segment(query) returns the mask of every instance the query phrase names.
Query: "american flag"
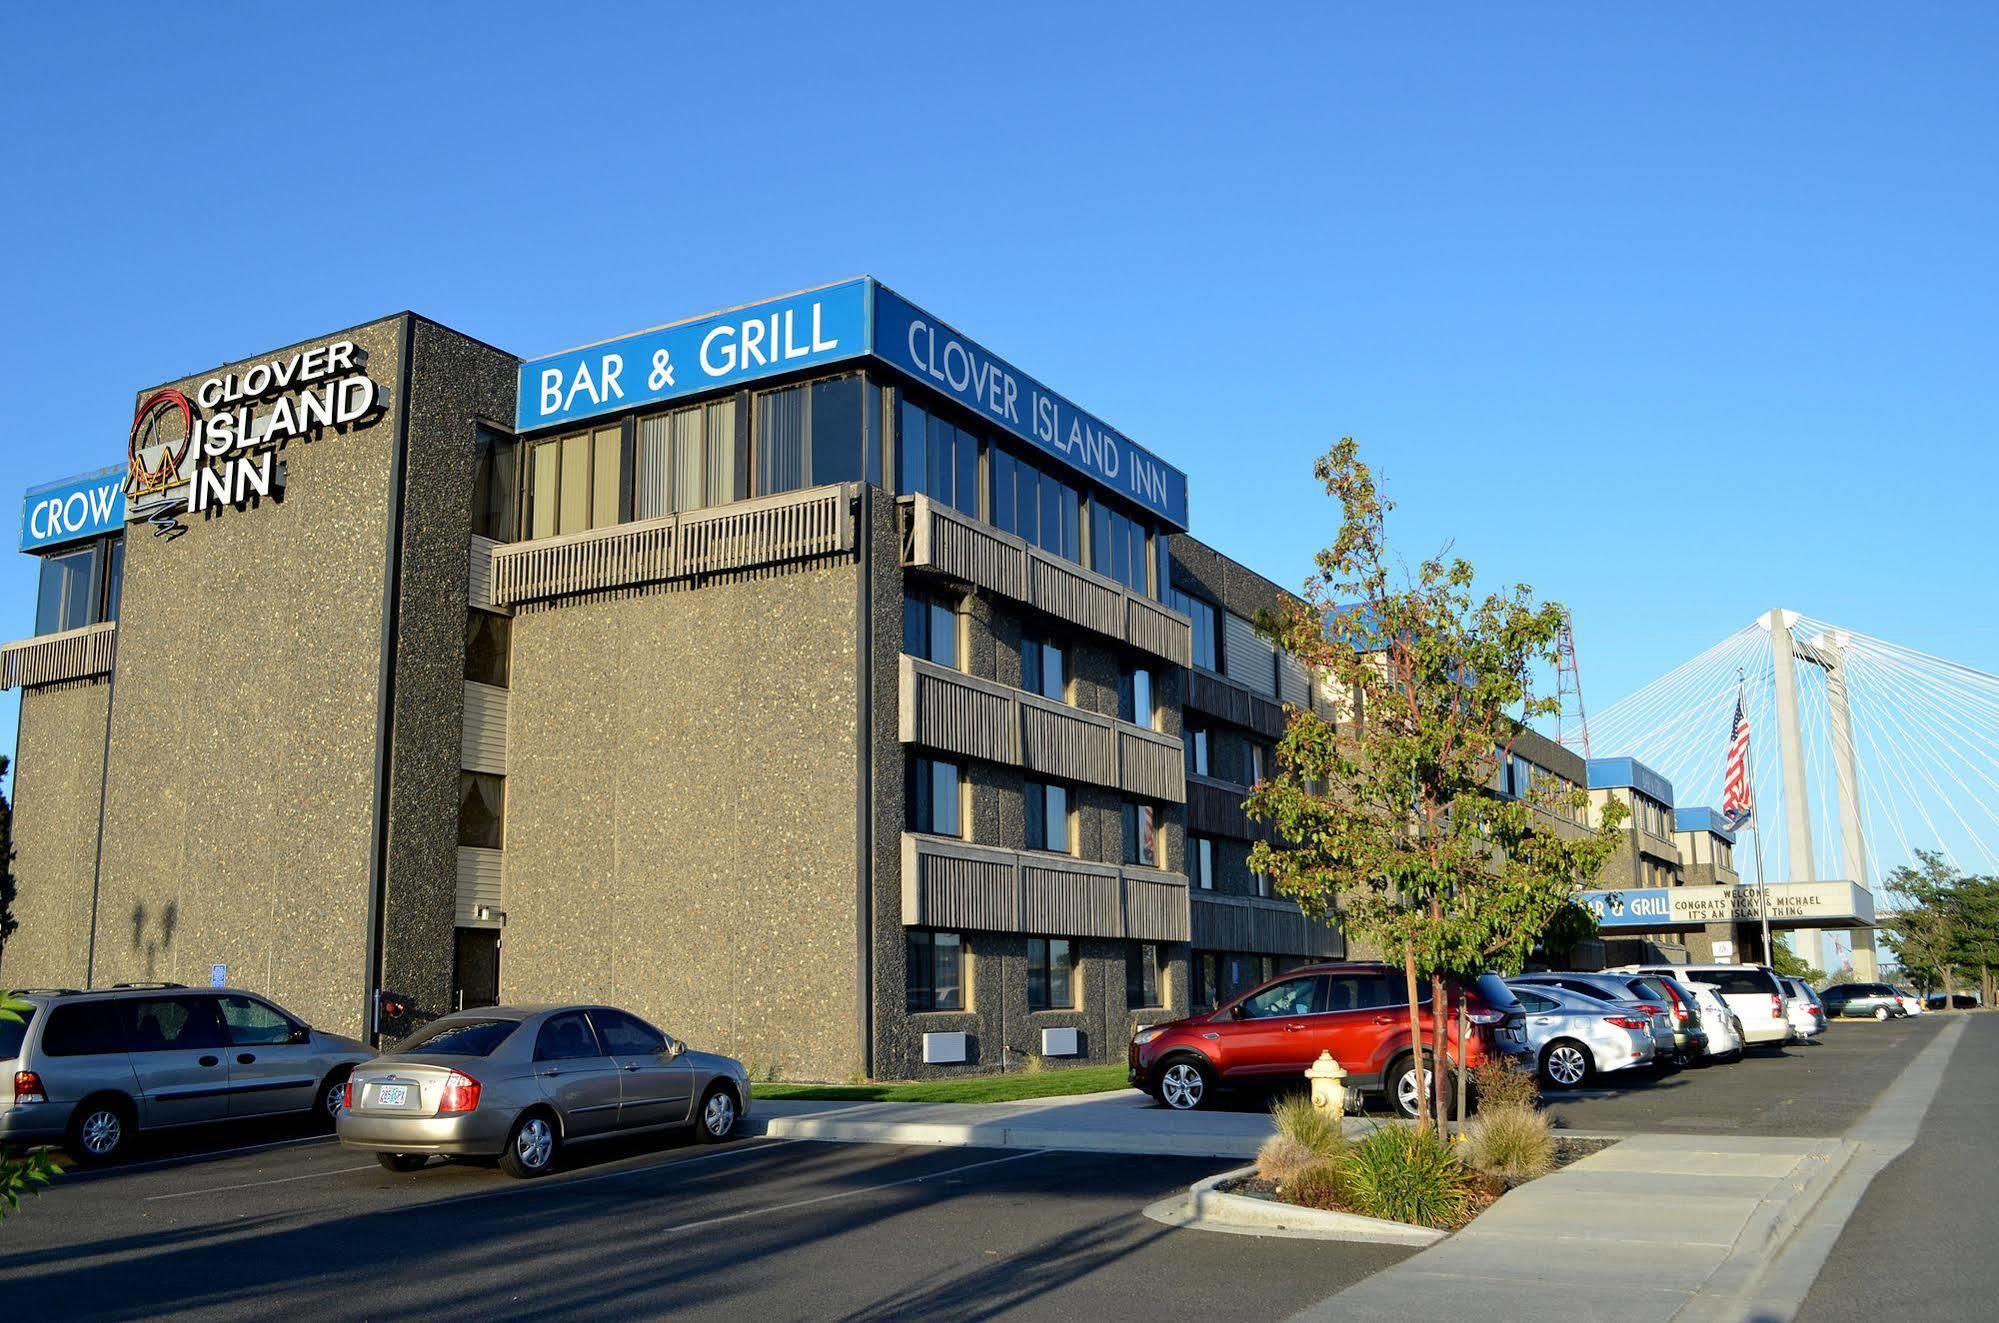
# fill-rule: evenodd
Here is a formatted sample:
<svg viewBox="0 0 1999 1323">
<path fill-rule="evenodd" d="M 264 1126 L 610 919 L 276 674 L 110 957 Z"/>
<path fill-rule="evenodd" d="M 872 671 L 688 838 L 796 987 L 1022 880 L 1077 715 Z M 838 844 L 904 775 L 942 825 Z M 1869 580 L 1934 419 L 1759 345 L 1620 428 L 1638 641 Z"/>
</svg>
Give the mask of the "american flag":
<svg viewBox="0 0 1999 1323">
<path fill-rule="evenodd" d="M 1753 815 L 1753 796 L 1748 767 L 1749 751 L 1749 727 L 1742 699 L 1738 697 L 1726 759 L 1722 810 L 1740 827 Z"/>
</svg>

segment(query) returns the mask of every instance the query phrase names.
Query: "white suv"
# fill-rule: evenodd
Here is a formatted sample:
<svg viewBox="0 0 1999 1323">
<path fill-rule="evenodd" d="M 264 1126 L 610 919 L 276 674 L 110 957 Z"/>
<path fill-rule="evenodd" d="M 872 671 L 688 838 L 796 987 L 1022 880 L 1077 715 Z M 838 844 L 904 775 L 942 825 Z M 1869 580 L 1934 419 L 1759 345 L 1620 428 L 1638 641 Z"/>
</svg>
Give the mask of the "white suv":
<svg viewBox="0 0 1999 1323">
<path fill-rule="evenodd" d="M 1741 1024 L 1746 1044 L 1783 1044 L 1793 1036 L 1783 990 L 1777 975 L 1767 966 L 1739 964 L 1624 966 L 1630 972 L 1694 979 L 1714 986 Z"/>
</svg>

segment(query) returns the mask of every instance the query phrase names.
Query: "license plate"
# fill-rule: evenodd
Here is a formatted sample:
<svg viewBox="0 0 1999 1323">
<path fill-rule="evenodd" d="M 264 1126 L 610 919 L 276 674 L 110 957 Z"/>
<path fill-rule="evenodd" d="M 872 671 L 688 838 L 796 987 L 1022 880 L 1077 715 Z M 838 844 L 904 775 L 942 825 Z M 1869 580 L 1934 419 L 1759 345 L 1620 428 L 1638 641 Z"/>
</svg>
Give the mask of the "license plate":
<svg viewBox="0 0 1999 1323">
<path fill-rule="evenodd" d="M 402 1107 L 407 1105 L 409 1085 L 378 1085 L 376 1091 L 376 1100 L 380 1105 L 388 1107 Z"/>
</svg>

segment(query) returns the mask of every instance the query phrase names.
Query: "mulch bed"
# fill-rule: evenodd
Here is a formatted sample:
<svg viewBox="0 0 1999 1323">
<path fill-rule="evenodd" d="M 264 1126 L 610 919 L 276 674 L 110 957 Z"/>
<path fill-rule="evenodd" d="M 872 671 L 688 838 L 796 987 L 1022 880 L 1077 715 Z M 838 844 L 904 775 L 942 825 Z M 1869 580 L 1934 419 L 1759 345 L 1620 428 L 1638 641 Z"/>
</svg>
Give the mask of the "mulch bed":
<svg viewBox="0 0 1999 1323">
<path fill-rule="evenodd" d="M 1445 1230 L 1459 1230 L 1487 1209 L 1509 1190 L 1522 1183 L 1482 1177 L 1474 1173 L 1474 1184 L 1467 1202 L 1465 1216 Z M 1616 1144 L 1617 1139 L 1568 1137 L 1556 1134 L 1552 1172 Z M 1224 1192 L 1280 1203 L 1290 1202 L 1282 1197 L 1275 1183 L 1250 1175 L 1219 1186 Z M 1363 1216 L 1358 1210 L 1336 1205 L 1332 1210 Z"/>
</svg>

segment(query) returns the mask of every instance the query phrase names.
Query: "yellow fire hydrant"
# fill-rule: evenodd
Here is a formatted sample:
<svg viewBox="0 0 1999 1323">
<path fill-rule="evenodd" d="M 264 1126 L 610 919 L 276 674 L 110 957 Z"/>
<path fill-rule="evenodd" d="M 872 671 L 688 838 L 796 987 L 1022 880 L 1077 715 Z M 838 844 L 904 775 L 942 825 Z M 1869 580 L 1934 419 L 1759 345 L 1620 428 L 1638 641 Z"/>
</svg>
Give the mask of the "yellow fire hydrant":
<svg viewBox="0 0 1999 1323">
<path fill-rule="evenodd" d="M 1343 1083 L 1346 1073 L 1329 1052 L 1323 1052 L 1305 1073 L 1310 1083 L 1312 1103 L 1316 1109 L 1328 1112 L 1335 1116 L 1344 1116 L 1346 1109 L 1346 1088 Z"/>
</svg>

